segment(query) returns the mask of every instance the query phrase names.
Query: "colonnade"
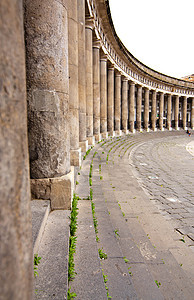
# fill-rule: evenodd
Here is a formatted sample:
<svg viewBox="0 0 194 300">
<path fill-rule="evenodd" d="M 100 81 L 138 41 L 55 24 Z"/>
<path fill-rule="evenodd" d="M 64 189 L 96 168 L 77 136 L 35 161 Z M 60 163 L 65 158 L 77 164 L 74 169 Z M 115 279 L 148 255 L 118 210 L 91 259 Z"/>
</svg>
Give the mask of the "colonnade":
<svg viewBox="0 0 194 300">
<path fill-rule="evenodd" d="M 3 299 L 32 299 L 32 259 L 30 195 L 30 185 L 33 199 L 50 200 L 52 209 L 70 209 L 75 178 L 74 174 L 81 164 L 81 152 L 86 152 L 88 147 L 101 139 L 134 131 L 179 128 L 194 128 L 194 84 L 170 78 L 146 67 L 132 57 L 128 60 L 125 49 L 118 41 L 112 28 L 107 1 L 89 0 L 65 0 L 61 1 L 47 0 L 1 0 L 0 7 L 0 110 L 0 206 L 0 234 L 1 244 L 0 255 L 2 280 L 0 293 Z M 100 13 L 104 18 L 98 18 Z"/>
</svg>

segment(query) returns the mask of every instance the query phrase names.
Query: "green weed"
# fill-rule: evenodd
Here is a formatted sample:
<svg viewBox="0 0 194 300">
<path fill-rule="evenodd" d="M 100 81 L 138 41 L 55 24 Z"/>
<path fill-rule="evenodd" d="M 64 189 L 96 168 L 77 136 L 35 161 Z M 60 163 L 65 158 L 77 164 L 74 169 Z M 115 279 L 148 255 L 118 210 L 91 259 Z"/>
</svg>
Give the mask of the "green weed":
<svg viewBox="0 0 194 300">
<path fill-rule="evenodd" d="M 40 263 L 41 257 L 38 256 L 38 254 L 35 254 L 34 257 L 34 277 L 39 276 L 38 271 L 37 273 L 38 267 L 38 266 Z"/>
<path fill-rule="evenodd" d="M 103 248 L 100 249 L 99 247 L 98 251 L 100 259 L 107 259 L 108 256 L 107 255 L 104 251 L 103 253 Z"/>
<path fill-rule="evenodd" d="M 156 280 L 155 281 L 155 282 L 158 287 L 159 289 L 161 285 L 161 283 Z"/>
</svg>

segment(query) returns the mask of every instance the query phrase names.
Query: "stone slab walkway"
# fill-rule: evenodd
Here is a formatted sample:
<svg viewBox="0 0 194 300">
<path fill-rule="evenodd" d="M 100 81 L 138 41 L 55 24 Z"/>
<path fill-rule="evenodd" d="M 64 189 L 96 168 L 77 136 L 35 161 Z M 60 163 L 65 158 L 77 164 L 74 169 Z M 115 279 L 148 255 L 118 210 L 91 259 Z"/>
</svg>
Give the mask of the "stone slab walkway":
<svg viewBox="0 0 194 300">
<path fill-rule="evenodd" d="M 192 141 L 193 135 L 189 138 L 183 131 L 179 132 L 175 131 L 154 132 L 111 138 L 96 145 L 87 157 L 78 178 L 79 184 L 76 191 L 81 198 L 79 205 L 77 241 L 77 250 L 75 258 L 75 266 L 77 274 L 71 285 L 72 289 L 77 295 L 76 299 L 119 299 L 193 299 L 194 291 L 194 274 L 193 265 L 194 261 L 193 242 L 191 234 L 193 217 L 192 216 L 194 204 L 193 197 L 193 171 L 192 166 L 193 160 L 192 156 L 186 149 L 186 144 Z M 93 195 L 92 200 L 94 205 L 95 217 L 97 221 L 97 230 L 95 235 L 91 205 L 91 200 L 87 200 L 91 187 Z M 89 186 L 89 172 L 92 163 L 92 185 Z M 108 256 L 106 259 L 99 259 L 98 251 Z M 184 227 L 190 230 L 184 233 L 176 230 Z M 168 200 L 161 202 L 161 195 L 163 199 L 171 198 L 180 200 L 174 201 Z M 96 243 L 96 234 L 99 239 Z M 177 215 L 182 216 L 178 220 Z M 175 187 L 173 179 L 176 183 Z"/>
</svg>

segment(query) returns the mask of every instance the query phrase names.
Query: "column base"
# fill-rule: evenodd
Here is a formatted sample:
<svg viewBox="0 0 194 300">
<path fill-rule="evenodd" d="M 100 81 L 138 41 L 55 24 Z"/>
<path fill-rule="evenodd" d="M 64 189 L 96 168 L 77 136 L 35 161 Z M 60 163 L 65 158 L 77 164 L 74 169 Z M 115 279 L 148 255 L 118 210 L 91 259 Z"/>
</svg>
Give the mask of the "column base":
<svg viewBox="0 0 194 300">
<path fill-rule="evenodd" d="M 101 134 L 97 134 L 96 136 L 95 134 L 95 141 L 97 142 L 101 141 L 102 137 Z"/>
<path fill-rule="evenodd" d="M 159 129 L 161 130 L 159 131 L 164 131 L 164 127 Z"/>
<path fill-rule="evenodd" d="M 92 146 L 95 145 L 95 137 L 93 136 L 91 137 L 87 137 L 88 141 L 88 145 Z"/>
<path fill-rule="evenodd" d="M 122 136 L 123 133 L 122 130 L 116 130 L 115 133 L 116 136 Z"/>
<path fill-rule="evenodd" d="M 156 132 L 157 130 L 157 128 L 152 128 L 152 131 Z"/>
<path fill-rule="evenodd" d="M 109 137 L 114 137 L 115 135 L 115 131 L 109 131 L 108 134 Z"/>
<path fill-rule="evenodd" d="M 178 127 L 176 127 L 175 130 L 180 130 L 180 128 Z"/>
<path fill-rule="evenodd" d="M 128 129 L 124 129 L 121 131 L 125 134 L 129 134 L 129 130 Z"/>
<path fill-rule="evenodd" d="M 74 167 L 72 167 L 70 172 L 67 174 L 60 177 L 52 178 L 35 179 L 31 179 L 31 187 L 32 199 L 50 200 L 51 202 L 51 209 L 54 210 L 70 210 L 71 208 L 71 203 L 73 195 L 74 185 Z"/>
<path fill-rule="evenodd" d="M 71 166 L 76 166 L 80 167 L 81 165 L 81 148 L 74 150 L 70 150 L 70 162 Z"/>
<path fill-rule="evenodd" d="M 172 131 L 172 127 L 168 127 L 170 128 L 167 128 L 167 130 Z"/>
<path fill-rule="evenodd" d="M 182 128 L 185 130 L 186 130 L 189 128 L 187 127 Z"/>
<path fill-rule="evenodd" d="M 129 133 L 135 133 L 137 131 L 134 129 L 130 130 L 129 129 Z"/>
<path fill-rule="evenodd" d="M 108 132 L 104 132 L 106 133 L 101 133 L 102 140 L 103 139 L 107 139 L 108 137 Z"/>
<path fill-rule="evenodd" d="M 85 152 L 84 153 L 88 150 L 88 140 L 81 142 L 79 142 L 79 147 L 81 148 L 81 152 Z"/>
</svg>

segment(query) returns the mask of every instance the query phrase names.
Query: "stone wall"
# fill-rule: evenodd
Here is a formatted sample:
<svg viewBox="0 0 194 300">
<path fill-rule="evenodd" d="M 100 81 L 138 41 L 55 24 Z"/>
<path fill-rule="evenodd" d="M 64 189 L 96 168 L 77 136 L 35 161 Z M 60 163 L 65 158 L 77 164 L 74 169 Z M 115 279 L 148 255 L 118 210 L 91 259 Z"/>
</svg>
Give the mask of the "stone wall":
<svg viewBox="0 0 194 300">
<path fill-rule="evenodd" d="M 26 85 L 25 62 L 24 38 L 23 23 L 23 9 L 21 0 L 2 0 L 0 4 L 0 106 L 0 270 L 0 299 L 4 300 L 13 299 L 18 300 L 32 298 L 32 257 L 30 195 L 29 163 L 27 139 L 27 122 L 26 99 Z"/>
</svg>

